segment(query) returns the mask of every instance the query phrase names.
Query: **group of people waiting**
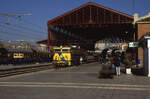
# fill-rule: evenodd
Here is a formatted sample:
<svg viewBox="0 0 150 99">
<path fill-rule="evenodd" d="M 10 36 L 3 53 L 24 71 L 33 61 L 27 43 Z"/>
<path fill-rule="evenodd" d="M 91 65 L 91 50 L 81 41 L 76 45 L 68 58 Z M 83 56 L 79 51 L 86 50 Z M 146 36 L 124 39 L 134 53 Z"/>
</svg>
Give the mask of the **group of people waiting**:
<svg viewBox="0 0 150 99">
<path fill-rule="evenodd" d="M 99 61 L 103 64 L 111 64 L 111 68 L 115 70 L 117 76 L 121 75 L 120 74 L 120 67 L 121 63 L 124 64 L 125 67 L 128 68 L 132 66 L 133 63 L 132 60 L 133 62 L 132 55 L 130 52 L 121 52 L 117 51 L 119 52 L 115 51 L 110 55 L 112 56 L 108 56 L 106 52 L 105 54 L 105 52 L 100 55 Z"/>
<path fill-rule="evenodd" d="M 114 70 L 115 70 L 117 76 L 121 75 L 120 74 L 120 64 L 123 63 L 124 63 L 125 55 L 125 54 L 123 51 L 122 53 L 118 51 L 118 52 L 113 51 L 111 54 L 111 56 L 108 56 L 107 51 L 103 51 L 103 54 L 102 52 L 99 58 L 99 61 L 103 64 L 111 64 L 111 68 Z"/>
</svg>

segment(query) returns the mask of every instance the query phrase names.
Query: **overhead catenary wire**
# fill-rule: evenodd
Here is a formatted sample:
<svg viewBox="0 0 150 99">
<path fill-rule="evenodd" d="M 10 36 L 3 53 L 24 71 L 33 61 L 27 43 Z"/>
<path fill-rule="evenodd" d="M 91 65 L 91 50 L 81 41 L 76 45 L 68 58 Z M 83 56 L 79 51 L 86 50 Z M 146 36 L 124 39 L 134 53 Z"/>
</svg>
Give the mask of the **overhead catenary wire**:
<svg viewBox="0 0 150 99">
<path fill-rule="evenodd" d="M 21 29 L 27 31 L 33 32 L 37 34 L 41 34 L 45 35 L 46 34 L 47 36 L 47 32 L 40 31 L 36 29 L 34 29 L 30 27 L 28 27 L 29 25 L 24 26 L 21 24 L 17 24 L 19 23 L 15 24 L 13 22 L 13 24 L 9 22 L 8 24 L 7 22 L 7 25 L 18 28 L 19 29 Z M 0 23 L 4 23 L 5 25 L 5 22 L 0 21 Z M 33 27 L 33 26 L 32 25 L 32 27 Z"/>
<path fill-rule="evenodd" d="M 10 30 L 13 30 L 13 31 L 20 32 L 22 34 L 24 33 L 24 34 L 28 32 L 26 32 L 19 29 L 18 28 L 17 29 L 12 27 L 9 27 L 5 25 L 0 24 L 0 27 L 6 28 Z M 35 33 L 32 32 L 29 32 L 29 33 L 35 34 Z M 41 34 L 36 34 L 37 35 L 40 36 Z M 29 35 L 29 34 L 26 34 L 26 35 Z M 35 36 L 35 35 L 34 35 Z"/>
<path fill-rule="evenodd" d="M 8 38 L 9 40 L 10 38 L 15 39 L 17 38 L 18 40 L 18 38 L 22 40 L 24 39 L 29 40 L 29 39 L 33 40 L 33 39 L 37 41 L 40 40 L 42 40 L 41 36 L 42 37 L 43 34 L 43 40 L 45 35 L 46 36 L 47 36 L 47 32 L 43 31 L 39 25 L 33 23 L 26 20 L 24 21 L 20 21 L 23 22 L 23 24 L 20 24 L 20 22 L 17 22 L 17 24 L 12 21 L 12 18 L 15 18 L 19 16 L 14 16 L 16 17 L 11 17 L 11 23 L 9 19 L 9 21 L 9 22 L 6 21 L 4 22 L 0 22 L 0 23 L 4 23 L 2 24 L 0 24 L 0 28 L 0 32 L 4 34 L 0 35 L 6 38 L 4 39 Z M 36 29 L 32 27 L 36 27 L 38 29 Z M 26 25 L 24 26 L 24 22 Z M 1 29 L 2 26 L 3 29 Z M 7 24 L 5 23 L 7 22 Z M 31 26 L 32 25 L 34 26 Z"/>
<path fill-rule="evenodd" d="M 40 36 L 30 35 L 26 32 L 22 32 L 25 34 L 21 34 L 23 33 L 19 31 L 18 32 L 14 31 L 9 31 L 14 29 L 10 29 L 8 32 L 8 30 L 4 30 L 5 28 L 2 29 L 0 28 L 2 32 L 5 33 L 5 32 L 9 34 L 10 38 L 12 36 L 16 36 L 20 35 L 20 39 L 21 37 L 22 39 L 28 37 L 28 38 L 32 38 L 38 40 L 42 38 Z M 0 24 L 0 27 L 4 27 L 5 26 L 1 26 Z M 3 30 L 4 31 L 2 31 L 2 30 Z M 3 34 L 3 35 L 4 35 L 5 34 Z"/>
<path fill-rule="evenodd" d="M 34 37 L 32 37 L 28 35 L 23 35 L 23 34 L 20 34 L 15 32 L 8 32 L 8 31 L 3 31 L 3 30 L 0 30 L 1 33 L 5 33 L 3 35 L 6 35 L 9 34 L 8 36 L 13 37 L 12 35 L 14 35 L 15 38 L 16 36 L 19 37 L 20 39 L 24 39 L 20 37 L 27 37 L 29 39 L 30 38 L 30 39 L 34 39 L 37 40 L 37 38 Z M 11 33 L 11 34 L 10 34 Z M 11 35 L 11 36 L 10 35 Z"/>
<path fill-rule="evenodd" d="M 44 29 L 39 25 L 34 23 L 29 21 L 29 20 L 22 19 L 18 20 L 16 19 L 18 18 L 14 17 L 12 18 L 15 19 L 15 22 L 16 20 L 19 25 L 23 25 L 23 24 L 28 26 L 32 25 L 32 29 L 35 30 L 36 27 L 36 31 L 43 32 L 43 33 L 47 33 L 47 30 L 45 27 Z M 45 29 L 46 31 L 41 31 Z M 33 29 L 33 27 L 34 27 L 34 28 Z M 30 29 L 31 29 L 31 28 L 30 27 Z"/>
<path fill-rule="evenodd" d="M 46 31 L 42 31 L 45 32 L 47 32 L 47 30 L 47 29 L 43 27 L 42 27 L 39 25 L 34 23 L 27 20 L 22 19 L 18 22 L 22 22 L 22 24 L 29 24 L 33 26 L 31 27 L 35 27 L 35 28 L 43 30 L 43 29 L 46 30 Z"/>
<path fill-rule="evenodd" d="M 7 28 L 7 30 L 8 30 L 11 31 L 9 30 L 15 31 L 16 34 L 16 31 L 20 33 L 19 34 L 20 36 L 24 37 L 28 37 L 32 38 L 30 37 L 35 38 L 33 39 L 37 38 L 35 39 L 40 40 L 42 35 L 44 35 L 43 37 L 46 36 L 48 35 L 45 35 L 42 33 L 38 33 L 34 31 L 30 31 L 26 29 L 25 31 L 24 29 L 17 27 L 19 26 L 14 27 L 10 25 L 5 24 L 5 23 L 0 21 L 0 23 L 4 23 L 2 24 L 0 24 L 0 27 Z M 25 33 L 22 35 L 20 34 Z M 3 32 L 5 32 L 4 30 Z M 11 36 L 10 34 L 9 36 Z M 8 32 L 9 31 L 7 31 L 7 32 Z M 28 32 L 27 33 L 27 31 L 28 31 Z M 35 33 L 36 33 L 36 34 L 35 35 Z M 30 33 L 30 36 L 29 35 Z M 29 36 L 26 36 L 27 35 Z M 33 36 L 34 36 L 35 37 L 33 37 Z M 43 39 L 44 39 L 45 38 L 43 38 Z M 18 34 L 17 34 L 17 35 L 18 35 Z"/>
<path fill-rule="evenodd" d="M 4 33 L 1 37 L 1 38 L 4 37 L 6 39 L 1 39 L 1 41 L 7 41 L 14 40 L 15 42 L 14 38 L 13 40 L 11 36 L 10 38 L 10 34 L 8 32 L 0 31 L 0 33 Z M 19 40 L 20 37 L 21 36 L 17 35 L 14 37 L 18 39 L 15 41 Z"/>
<path fill-rule="evenodd" d="M 18 24 L 7 24 L 14 27 L 19 27 L 17 28 L 23 29 L 28 31 L 35 32 L 39 34 L 41 34 L 45 33 L 46 34 L 45 32 L 40 31 L 33 29 L 32 29 L 28 27 L 23 26 Z"/>
</svg>

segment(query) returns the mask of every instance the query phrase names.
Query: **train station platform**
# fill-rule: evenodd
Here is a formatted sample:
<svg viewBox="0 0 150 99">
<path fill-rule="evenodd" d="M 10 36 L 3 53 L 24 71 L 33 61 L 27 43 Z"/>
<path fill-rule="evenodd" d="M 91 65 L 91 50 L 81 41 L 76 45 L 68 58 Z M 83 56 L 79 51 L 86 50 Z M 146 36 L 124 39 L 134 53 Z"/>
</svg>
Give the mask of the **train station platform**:
<svg viewBox="0 0 150 99">
<path fill-rule="evenodd" d="M 21 99 L 19 98 L 24 97 L 24 99 L 29 98 L 35 98 L 40 97 L 38 98 L 53 99 L 105 99 L 127 99 L 125 98 L 132 99 L 149 99 L 150 95 L 150 78 L 149 78 L 145 76 L 140 76 L 134 75 L 132 74 L 128 75 L 122 72 L 120 76 L 116 76 L 115 75 L 113 79 L 107 78 L 98 78 L 98 73 L 101 69 L 103 65 L 97 62 L 92 62 L 94 63 L 83 64 L 79 66 L 74 66 L 67 68 L 54 69 L 38 72 L 9 77 L 4 78 L 0 78 L 0 90 L 4 90 L 0 92 L 0 96 L 4 99 L 10 99 L 13 97 L 16 99 Z"/>
<path fill-rule="evenodd" d="M 140 72 L 142 72 L 142 68 L 132 68 L 132 73 L 130 74 L 126 74 L 125 69 L 125 67 L 123 66 L 120 67 L 121 71 L 121 75 L 120 76 L 116 76 L 115 73 L 112 79 L 110 78 L 98 78 L 99 74 L 99 72 L 102 68 L 102 64 L 97 63 L 96 62 L 97 66 L 94 66 L 92 67 L 96 69 L 94 70 L 98 72 L 96 74 L 95 72 L 95 76 L 100 80 L 98 80 L 94 83 L 106 84 L 125 85 L 130 85 L 128 86 L 133 85 L 138 85 L 136 86 L 140 85 L 138 86 L 143 85 L 148 85 L 150 88 L 149 84 L 150 86 L 150 78 L 146 76 L 145 76 Z M 111 64 L 105 64 L 107 66 Z M 95 67 L 99 66 L 99 69 Z M 94 75 L 94 73 L 92 74 Z"/>
<path fill-rule="evenodd" d="M 43 81 L 50 82 L 55 82 L 60 81 L 62 83 L 93 83 L 98 84 L 96 83 L 105 84 L 117 84 L 134 85 L 149 85 L 150 83 L 150 78 L 149 78 L 145 76 L 138 75 L 132 74 L 126 74 L 124 71 L 125 68 L 123 67 L 121 67 L 121 75 L 119 76 L 113 75 L 115 76 L 111 79 L 112 78 L 98 78 L 99 74 L 99 72 L 102 68 L 102 65 L 104 65 L 97 62 L 91 62 L 93 63 L 83 64 L 78 66 L 74 66 L 67 68 L 55 69 L 57 70 L 49 71 L 50 72 L 46 73 L 45 78 L 50 78 L 52 79 L 47 79 Z M 47 63 L 43 64 L 35 64 L 23 66 L 0 66 L 0 71 L 6 71 L 4 70 L 23 68 L 33 67 L 45 65 L 51 65 L 51 63 Z M 41 78 L 41 82 L 43 79 L 40 77 L 44 74 L 40 73 L 37 75 Z M 35 82 L 37 82 L 36 79 Z M 110 64 L 105 64 L 108 65 Z M 46 76 L 48 75 L 49 77 Z M 69 77 L 70 79 L 67 78 Z"/>
<path fill-rule="evenodd" d="M 37 63 L 33 64 L 29 64 L 23 65 L 24 64 L 18 65 L 11 65 L 13 64 L 5 65 L 0 65 L 0 73 L 2 71 L 14 69 L 18 69 L 32 67 L 43 66 L 47 65 L 51 65 L 53 63 Z"/>
</svg>

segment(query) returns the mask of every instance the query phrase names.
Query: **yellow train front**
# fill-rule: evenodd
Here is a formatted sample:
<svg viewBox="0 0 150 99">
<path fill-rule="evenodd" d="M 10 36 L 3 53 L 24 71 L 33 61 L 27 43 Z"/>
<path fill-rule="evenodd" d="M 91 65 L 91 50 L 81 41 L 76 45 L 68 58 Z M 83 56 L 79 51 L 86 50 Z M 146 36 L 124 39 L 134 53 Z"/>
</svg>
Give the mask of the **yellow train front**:
<svg viewBox="0 0 150 99">
<path fill-rule="evenodd" d="M 87 54 L 85 50 L 83 50 L 76 48 L 68 47 L 64 47 L 60 46 L 62 47 L 53 47 L 54 52 L 53 57 L 53 64 L 57 65 L 55 66 L 60 66 L 60 67 L 64 66 L 79 65 L 80 65 L 80 58 L 82 57 L 83 58 L 83 62 L 87 61 L 86 60 L 86 54 Z"/>
<path fill-rule="evenodd" d="M 53 48 L 54 52 L 53 59 L 53 64 L 55 64 L 57 66 L 71 66 L 71 48 L 69 47 L 55 47 Z"/>
</svg>

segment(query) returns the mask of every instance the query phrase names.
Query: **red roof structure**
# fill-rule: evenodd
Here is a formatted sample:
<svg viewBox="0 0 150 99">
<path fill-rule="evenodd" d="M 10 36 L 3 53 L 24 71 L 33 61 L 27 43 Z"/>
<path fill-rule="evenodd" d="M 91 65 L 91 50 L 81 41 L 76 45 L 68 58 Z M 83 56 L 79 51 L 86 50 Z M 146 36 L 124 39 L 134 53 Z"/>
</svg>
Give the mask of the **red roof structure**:
<svg viewBox="0 0 150 99">
<path fill-rule="evenodd" d="M 77 8 L 63 14 L 51 20 L 49 20 L 47 24 L 48 28 L 48 41 L 47 39 L 48 46 L 51 45 L 55 44 L 58 45 L 64 43 L 77 41 L 80 43 L 86 43 L 89 41 L 91 42 L 92 40 L 92 43 L 98 40 L 104 39 L 106 38 L 110 39 L 115 39 L 117 38 L 122 39 L 126 41 L 130 40 L 133 36 L 133 27 L 132 29 L 133 16 L 114 10 L 110 8 L 105 7 L 95 3 L 89 2 Z M 62 31 L 68 31 L 65 33 L 60 33 L 60 29 Z M 77 36 L 78 37 L 68 36 L 72 34 Z M 84 37 L 87 40 L 83 40 Z M 49 28 L 52 27 L 54 28 Z"/>
<path fill-rule="evenodd" d="M 72 10 L 57 17 L 53 19 L 48 21 L 48 25 L 51 24 L 56 25 L 61 24 L 65 24 L 69 25 L 69 24 L 73 23 L 73 20 L 71 20 L 73 17 L 74 16 L 76 20 L 74 23 L 87 24 L 92 24 L 101 23 L 99 24 L 105 23 L 103 24 L 108 23 L 128 23 L 133 22 L 133 16 L 131 16 L 127 14 L 120 12 L 117 11 L 100 5 L 95 3 L 89 2 L 77 8 Z M 104 16 L 102 17 L 106 17 L 106 19 L 109 19 L 107 20 L 103 20 L 105 19 L 101 17 Z M 120 20 L 119 18 L 120 16 Z M 80 19 L 77 19 L 78 18 Z M 99 19 L 101 20 L 98 20 Z"/>
</svg>

